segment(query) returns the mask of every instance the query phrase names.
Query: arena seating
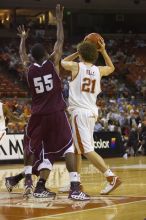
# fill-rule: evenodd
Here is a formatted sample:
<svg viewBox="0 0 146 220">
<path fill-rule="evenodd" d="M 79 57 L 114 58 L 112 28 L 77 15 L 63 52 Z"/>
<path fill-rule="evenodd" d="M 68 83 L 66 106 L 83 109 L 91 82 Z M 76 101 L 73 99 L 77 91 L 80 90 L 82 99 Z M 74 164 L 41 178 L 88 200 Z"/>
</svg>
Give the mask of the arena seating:
<svg viewBox="0 0 146 220">
<path fill-rule="evenodd" d="M 16 96 L 19 97 L 26 97 L 28 96 L 28 92 L 23 90 L 23 89 L 20 88 L 19 84 L 16 84 L 6 77 L 4 73 L 0 72 L 0 98 L 6 97 L 10 97 L 11 98 Z"/>
</svg>

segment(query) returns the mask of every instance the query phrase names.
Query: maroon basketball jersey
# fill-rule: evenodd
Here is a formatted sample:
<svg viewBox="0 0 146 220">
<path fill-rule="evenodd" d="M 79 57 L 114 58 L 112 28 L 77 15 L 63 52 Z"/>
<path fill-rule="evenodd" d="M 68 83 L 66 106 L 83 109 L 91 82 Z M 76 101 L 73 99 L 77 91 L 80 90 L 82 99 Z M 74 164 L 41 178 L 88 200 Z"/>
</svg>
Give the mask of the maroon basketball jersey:
<svg viewBox="0 0 146 220">
<path fill-rule="evenodd" d="M 65 102 L 62 95 L 61 82 L 61 81 L 55 70 L 54 66 L 52 62 L 48 60 L 45 60 L 41 66 L 39 64 L 35 63 L 31 65 L 28 71 L 28 75 L 27 78 L 31 93 L 32 97 L 32 114 L 48 114 L 62 110 L 64 110 L 66 106 Z"/>
</svg>

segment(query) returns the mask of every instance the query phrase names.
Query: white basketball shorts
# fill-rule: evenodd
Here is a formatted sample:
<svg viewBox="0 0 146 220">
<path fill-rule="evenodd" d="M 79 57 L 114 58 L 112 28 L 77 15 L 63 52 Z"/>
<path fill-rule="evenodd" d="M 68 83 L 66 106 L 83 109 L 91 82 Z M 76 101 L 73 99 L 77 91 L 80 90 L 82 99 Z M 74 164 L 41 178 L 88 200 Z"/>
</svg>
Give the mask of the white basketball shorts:
<svg viewBox="0 0 146 220">
<path fill-rule="evenodd" d="M 93 113 L 93 112 L 87 109 L 78 109 L 71 112 L 71 119 L 73 135 L 73 140 L 75 147 L 75 152 L 78 154 L 82 154 L 94 151 L 94 144 L 93 135 L 95 123 L 97 118 Z"/>
</svg>

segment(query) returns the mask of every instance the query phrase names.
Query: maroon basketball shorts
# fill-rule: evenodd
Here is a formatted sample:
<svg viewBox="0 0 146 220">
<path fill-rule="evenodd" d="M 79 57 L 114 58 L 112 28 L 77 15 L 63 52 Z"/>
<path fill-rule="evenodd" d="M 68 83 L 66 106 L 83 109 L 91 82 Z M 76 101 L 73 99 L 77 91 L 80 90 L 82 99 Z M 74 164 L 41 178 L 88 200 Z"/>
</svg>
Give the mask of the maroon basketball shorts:
<svg viewBox="0 0 146 220">
<path fill-rule="evenodd" d="M 39 161 L 48 160 L 53 165 L 54 162 L 64 155 L 64 153 L 72 147 L 72 131 L 65 112 L 64 111 L 60 111 L 47 115 L 32 115 L 30 119 L 26 128 L 26 133 L 24 137 L 24 150 L 26 154 L 26 155 L 33 154 L 34 154 L 35 158 L 34 164 L 38 164 L 41 162 Z"/>
</svg>

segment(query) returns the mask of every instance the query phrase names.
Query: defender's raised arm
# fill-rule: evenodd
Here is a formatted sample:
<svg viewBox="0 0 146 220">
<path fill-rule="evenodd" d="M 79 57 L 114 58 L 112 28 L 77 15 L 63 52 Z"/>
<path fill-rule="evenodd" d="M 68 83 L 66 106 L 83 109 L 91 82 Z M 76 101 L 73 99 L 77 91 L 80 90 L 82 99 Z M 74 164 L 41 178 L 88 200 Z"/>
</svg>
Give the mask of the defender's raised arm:
<svg viewBox="0 0 146 220">
<path fill-rule="evenodd" d="M 20 26 L 17 28 L 18 34 L 17 34 L 20 38 L 21 39 L 19 48 L 19 52 L 22 63 L 25 68 L 26 66 L 29 61 L 28 55 L 27 55 L 25 42 L 28 36 L 29 30 L 28 28 L 26 31 L 23 24 L 22 26 Z"/>
<path fill-rule="evenodd" d="M 54 50 L 51 56 L 52 58 L 53 56 L 55 66 L 58 68 L 60 59 L 61 59 L 63 46 L 64 38 L 63 23 L 62 24 L 63 18 L 63 13 L 64 7 L 62 7 L 58 4 L 56 7 L 56 11 L 57 27 L 57 40 L 54 46 Z"/>
</svg>

